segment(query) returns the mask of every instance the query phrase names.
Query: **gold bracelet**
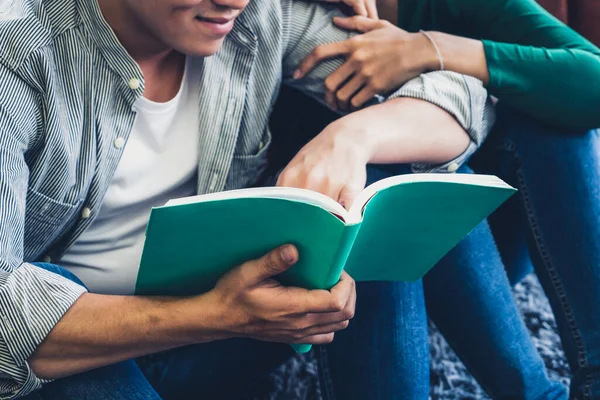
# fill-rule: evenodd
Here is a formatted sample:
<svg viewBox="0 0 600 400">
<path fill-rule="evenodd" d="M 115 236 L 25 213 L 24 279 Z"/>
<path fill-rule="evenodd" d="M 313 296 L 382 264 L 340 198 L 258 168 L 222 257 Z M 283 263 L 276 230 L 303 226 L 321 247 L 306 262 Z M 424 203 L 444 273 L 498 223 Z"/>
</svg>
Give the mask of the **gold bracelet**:
<svg viewBox="0 0 600 400">
<path fill-rule="evenodd" d="M 430 41 L 434 48 L 437 54 L 440 66 L 439 70 L 444 70 L 444 63 L 442 55 L 440 50 L 437 44 L 431 36 L 431 35 L 423 30 L 418 31 L 421 33 Z"/>
</svg>

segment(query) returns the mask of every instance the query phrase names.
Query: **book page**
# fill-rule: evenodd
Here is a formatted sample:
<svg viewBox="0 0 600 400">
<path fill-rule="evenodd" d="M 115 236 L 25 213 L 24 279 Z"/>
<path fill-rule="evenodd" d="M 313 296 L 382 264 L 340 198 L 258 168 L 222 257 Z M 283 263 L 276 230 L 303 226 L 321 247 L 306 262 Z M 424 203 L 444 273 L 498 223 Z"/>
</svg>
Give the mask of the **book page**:
<svg viewBox="0 0 600 400">
<path fill-rule="evenodd" d="M 285 187 L 260 187 L 227 191 L 209 194 L 200 195 L 171 200 L 165 204 L 166 207 L 212 201 L 217 201 L 240 198 L 274 198 L 301 202 L 320 207 L 331 213 L 336 215 L 346 222 L 348 218 L 348 211 L 336 201 L 322 194 L 310 190 Z"/>
<path fill-rule="evenodd" d="M 375 196 L 377 192 L 390 187 L 405 184 L 424 182 L 444 182 L 471 185 L 506 188 L 512 187 L 497 177 L 492 175 L 474 174 L 424 173 L 419 174 L 408 174 L 395 176 L 384 179 L 374 183 L 365 188 L 357 197 L 349 212 L 348 222 L 360 221 L 365 207 L 373 196 Z"/>
</svg>

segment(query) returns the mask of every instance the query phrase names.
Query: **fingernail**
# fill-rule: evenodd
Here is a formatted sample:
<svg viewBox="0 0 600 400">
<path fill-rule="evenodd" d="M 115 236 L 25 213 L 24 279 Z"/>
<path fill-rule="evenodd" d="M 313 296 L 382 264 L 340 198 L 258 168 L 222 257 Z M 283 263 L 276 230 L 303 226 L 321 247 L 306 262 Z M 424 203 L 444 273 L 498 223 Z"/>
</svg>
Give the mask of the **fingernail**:
<svg viewBox="0 0 600 400">
<path fill-rule="evenodd" d="M 296 70 L 293 75 L 294 80 L 295 79 L 299 79 L 300 78 L 302 74 L 300 70 Z"/>
<path fill-rule="evenodd" d="M 291 245 L 287 245 L 280 249 L 280 253 L 282 258 L 286 263 L 290 264 L 294 262 L 295 260 L 295 253 Z"/>
</svg>

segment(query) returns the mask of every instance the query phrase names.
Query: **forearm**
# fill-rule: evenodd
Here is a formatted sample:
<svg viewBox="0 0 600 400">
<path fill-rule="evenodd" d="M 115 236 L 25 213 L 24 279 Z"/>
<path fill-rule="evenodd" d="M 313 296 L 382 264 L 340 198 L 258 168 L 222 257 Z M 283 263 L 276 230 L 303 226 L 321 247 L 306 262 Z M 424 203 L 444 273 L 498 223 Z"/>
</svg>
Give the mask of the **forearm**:
<svg viewBox="0 0 600 400">
<path fill-rule="evenodd" d="M 453 71 L 464 75 L 468 75 L 477 78 L 486 86 L 489 82 L 489 75 L 484 46 L 481 41 L 439 32 L 427 32 L 439 48 L 445 70 Z M 429 70 L 439 69 L 440 65 L 436 53 L 434 58 L 428 57 L 430 65 Z M 436 49 L 432 48 L 433 52 Z"/>
<path fill-rule="evenodd" d="M 492 94 L 513 107 L 517 108 L 546 123 L 565 128 L 586 130 L 600 126 L 600 115 L 597 111 L 600 104 L 600 86 L 597 82 L 597 77 L 600 70 L 600 56 L 589 51 L 579 49 L 545 48 L 507 43 L 485 42 L 438 32 L 429 32 L 432 38 L 439 47 L 445 69 L 474 77 L 482 81 Z"/>
<path fill-rule="evenodd" d="M 215 327 L 216 315 L 211 315 L 215 308 L 206 294 L 204 307 L 190 307 L 188 298 L 147 297 L 127 296 L 112 296 L 92 294 L 83 294 L 67 312 L 29 359 L 32 368 L 38 377 L 48 379 L 56 379 L 152 353 L 186 345 L 214 340 L 222 336 Z"/>
<path fill-rule="evenodd" d="M 443 109 L 429 102 L 412 98 L 399 98 L 366 108 L 348 115 L 332 123 L 339 124 L 339 129 L 335 129 L 341 134 L 350 134 L 357 135 L 355 142 L 364 146 L 369 158 L 368 163 L 415 163 L 442 164 L 459 156 L 468 146 L 470 138 L 455 118 Z"/>
</svg>

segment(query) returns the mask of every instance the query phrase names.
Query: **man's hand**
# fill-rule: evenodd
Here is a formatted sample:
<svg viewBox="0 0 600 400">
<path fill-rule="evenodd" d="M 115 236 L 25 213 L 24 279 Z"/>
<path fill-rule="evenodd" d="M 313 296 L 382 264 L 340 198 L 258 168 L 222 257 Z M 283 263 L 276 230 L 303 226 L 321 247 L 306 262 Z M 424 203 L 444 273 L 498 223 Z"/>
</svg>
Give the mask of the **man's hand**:
<svg viewBox="0 0 600 400">
<path fill-rule="evenodd" d="M 305 58 L 294 75 L 297 79 L 302 77 L 323 61 L 332 57 L 345 56 L 347 61 L 325 80 L 326 94 L 326 101 L 331 108 L 345 110 L 355 109 L 363 105 L 378 94 L 385 94 L 400 87 L 406 82 L 422 73 L 436 68 L 440 65 L 435 49 L 424 34 L 407 32 L 386 21 L 380 20 L 372 20 L 359 16 L 348 18 L 334 18 L 335 24 L 344 29 L 365 33 L 341 42 L 321 45 Z"/>
<path fill-rule="evenodd" d="M 355 197 L 364 188 L 366 181 L 366 166 L 370 158 L 370 149 L 368 143 L 362 136 L 358 125 L 351 127 L 344 124 L 342 120 L 338 120 L 330 125 L 316 137 L 301 149 L 281 173 L 277 182 L 277 186 L 297 187 L 312 190 L 328 196 L 337 201 L 346 208 L 350 208 Z"/>
<path fill-rule="evenodd" d="M 275 250 L 260 259 L 248 262 L 226 274 L 211 293 L 215 307 L 220 307 L 225 327 L 231 337 L 246 337 L 273 342 L 322 344 L 332 342 L 335 332 L 346 328 L 354 314 L 356 297 L 354 280 L 344 272 L 339 283 L 330 290 L 311 290 L 283 286 L 272 278 L 288 269 L 296 263 L 298 256 L 296 249 L 289 245 Z"/>
<path fill-rule="evenodd" d="M 366 17 L 374 19 L 378 19 L 378 14 L 376 4 L 376 0 L 324 0 L 332 3 L 343 3 L 351 8 L 357 15 Z"/>
</svg>

